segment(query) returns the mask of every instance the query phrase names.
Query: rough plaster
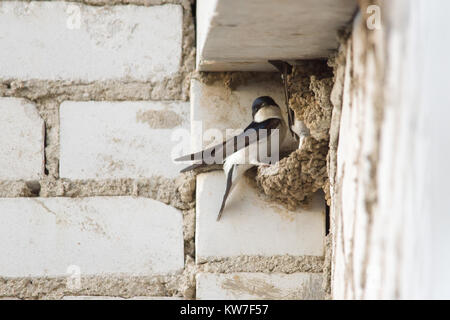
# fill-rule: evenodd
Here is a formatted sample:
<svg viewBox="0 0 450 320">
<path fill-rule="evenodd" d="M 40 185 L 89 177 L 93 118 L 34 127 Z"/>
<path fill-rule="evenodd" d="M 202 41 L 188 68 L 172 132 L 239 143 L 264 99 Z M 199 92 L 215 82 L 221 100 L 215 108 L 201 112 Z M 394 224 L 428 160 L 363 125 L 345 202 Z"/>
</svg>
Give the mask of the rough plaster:
<svg viewBox="0 0 450 320">
<path fill-rule="evenodd" d="M 102 180 L 93 180 L 45 179 L 38 181 L 0 181 L 0 197 L 21 197 L 25 196 L 56 197 L 76 197 L 99 196 L 138 196 L 151 198 L 173 206 L 181 210 L 188 210 L 194 208 L 195 177 L 191 174 L 184 174 L 175 179 L 170 179 L 159 176 L 155 176 L 150 179 L 124 179 Z"/>
<path fill-rule="evenodd" d="M 327 159 L 327 166 L 328 178 L 327 183 L 329 184 L 330 196 L 328 201 L 331 208 L 330 223 L 330 232 L 327 237 L 326 244 L 326 250 L 324 266 L 324 288 L 328 299 L 332 299 L 332 279 L 333 275 L 335 242 L 337 241 L 335 229 L 336 228 L 335 203 L 337 202 L 331 199 L 333 196 L 335 200 L 340 197 L 339 187 L 336 183 L 337 159 L 337 152 L 339 136 L 340 123 L 344 82 L 344 75 L 346 66 L 347 40 L 350 35 L 351 29 L 348 27 L 339 32 L 338 38 L 340 43 L 339 51 L 334 56 L 329 59 L 328 63 L 333 69 L 334 76 L 333 79 L 333 87 L 330 96 L 330 100 L 333 106 L 329 135 L 330 135 L 329 148 Z"/>
<path fill-rule="evenodd" d="M 332 229 L 334 241 L 333 272 L 333 297 L 339 299 L 424 299 L 448 297 L 448 202 L 442 200 L 448 192 L 446 174 L 448 166 L 448 113 L 447 73 L 448 39 L 441 32 L 447 22 L 445 16 L 447 2 L 405 1 L 361 1 L 361 13 L 355 20 L 351 37 L 344 40 L 341 51 L 345 53 L 346 62 L 338 60 L 338 75 L 345 71 L 345 76 L 336 80 L 334 100 L 336 115 L 341 114 L 336 161 L 332 184 Z M 368 5 L 379 5 L 382 13 L 382 29 L 370 31 L 366 26 Z"/>
<path fill-rule="evenodd" d="M 66 277 L 54 278 L 0 278 L 0 296 L 5 297 L 14 297 L 22 299 L 60 299 L 65 296 L 77 296 L 81 295 L 96 296 L 111 296 L 129 298 L 136 296 L 178 296 L 186 298 L 193 298 L 195 291 L 195 283 L 193 280 L 194 275 L 188 264 L 183 273 L 164 277 L 81 277 L 81 288 L 77 290 L 69 290 L 66 285 L 67 281 Z"/>
<path fill-rule="evenodd" d="M 278 77 L 276 73 L 270 72 L 204 72 L 198 73 L 198 72 L 193 76 L 207 85 L 211 85 L 217 82 L 221 82 L 225 88 L 227 88 L 230 92 L 237 89 L 239 87 L 250 83 L 259 82 L 270 82 L 274 81 L 278 82 Z"/>
<path fill-rule="evenodd" d="M 369 297 L 366 292 L 371 292 L 371 286 L 377 287 L 382 281 L 378 278 L 379 266 L 384 266 L 387 254 L 377 256 L 373 254 L 382 248 L 372 242 L 378 237 L 374 232 L 374 215 L 377 209 L 379 193 L 377 173 L 379 169 L 381 132 L 385 109 L 385 75 L 387 68 L 386 35 L 385 31 L 371 31 L 366 28 L 366 16 L 358 16 L 352 26 L 339 33 L 340 48 L 332 63 L 335 74 L 335 83 L 331 97 L 333 108 L 332 124 L 330 130 L 330 152 L 328 168 L 330 174 L 331 204 L 331 231 L 333 252 L 332 259 L 331 297 L 341 299 L 361 299 Z M 361 12 L 366 13 L 365 8 L 371 4 L 381 5 L 378 1 L 359 1 Z M 393 282 L 385 281 L 383 287 L 396 286 Z M 385 234 L 389 224 L 385 223 L 381 232 Z M 392 209 L 389 209 L 389 219 L 393 218 Z M 370 277 L 378 284 L 369 283 Z M 391 12 L 388 8 L 384 7 L 385 12 Z M 382 260 L 374 263 L 374 258 Z M 394 294 L 390 298 L 400 298 Z"/>
<path fill-rule="evenodd" d="M 217 257 L 210 257 L 196 261 L 200 264 L 201 271 L 210 272 L 230 273 L 235 272 L 264 272 L 269 273 L 274 272 L 283 273 L 308 272 L 319 273 L 323 271 L 323 265 L 324 261 L 323 257 L 315 256 L 297 256 L 284 255 L 280 256 L 272 256 L 268 257 L 262 256 L 241 256 L 229 258 Z"/>
</svg>

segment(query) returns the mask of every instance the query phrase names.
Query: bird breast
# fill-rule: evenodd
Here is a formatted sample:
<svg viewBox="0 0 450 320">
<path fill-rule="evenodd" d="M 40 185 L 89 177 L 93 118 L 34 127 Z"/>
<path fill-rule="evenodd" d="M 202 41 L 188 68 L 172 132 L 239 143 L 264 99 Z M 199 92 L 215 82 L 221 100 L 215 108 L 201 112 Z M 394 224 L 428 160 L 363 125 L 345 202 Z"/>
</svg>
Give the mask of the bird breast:
<svg viewBox="0 0 450 320">
<path fill-rule="evenodd" d="M 281 114 L 280 108 L 276 106 L 266 106 L 264 107 L 263 107 L 257 111 L 254 117 L 254 121 L 258 123 L 259 123 L 272 118 L 276 118 L 282 120 L 283 122 L 283 118 Z"/>
</svg>

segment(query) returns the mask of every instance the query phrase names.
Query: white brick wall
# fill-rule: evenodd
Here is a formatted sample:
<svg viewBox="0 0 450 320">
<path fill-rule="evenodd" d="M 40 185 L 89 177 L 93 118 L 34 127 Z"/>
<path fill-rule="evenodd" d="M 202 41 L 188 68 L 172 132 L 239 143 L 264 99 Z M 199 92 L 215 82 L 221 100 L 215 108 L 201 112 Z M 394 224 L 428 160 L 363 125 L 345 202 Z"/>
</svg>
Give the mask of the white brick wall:
<svg viewBox="0 0 450 320">
<path fill-rule="evenodd" d="M 225 177 L 223 172 L 218 171 L 199 175 L 197 179 L 196 210 L 197 214 L 196 223 L 196 253 L 198 259 L 213 257 L 226 257 L 242 255 L 261 255 L 265 256 L 289 254 L 296 256 L 307 255 L 322 256 L 324 251 L 325 221 L 324 213 L 325 209 L 323 197 L 315 197 L 311 209 L 305 210 L 289 211 L 280 205 L 263 200 L 256 189 L 246 181 L 240 181 L 228 199 L 220 222 L 216 221 L 225 188 Z"/>
<path fill-rule="evenodd" d="M 284 106 L 282 86 L 278 74 L 240 75 L 232 81 L 233 90 L 226 88 L 223 79 L 207 84 L 193 79 L 191 90 L 191 110 L 185 101 L 121 101 L 137 86 L 143 90 L 138 97 L 163 96 L 168 92 L 185 91 L 193 66 L 192 44 L 194 36 L 190 7 L 187 1 L 164 5 L 90 5 L 66 1 L 0 1 L 0 47 L 6 50 L 0 50 L 0 95 L 28 97 L 32 102 L 16 98 L 0 98 L 0 192 L 13 198 L 0 198 L 0 277 L 13 277 L 0 283 L 0 298 L 118 299 L 135 295 L 134 299 L 169 299 L 160 295 L 174 295 L 195 298 L 194 274 L 203 269 L 190 256 L 195 248 L 198 261 L 214 257 L 233 263 L 247 257 L 234 258 L 240 255 L 259 255 L 255 259 L 272 263 L 283 260 L 271 255 L 323 255 L 325 226 L 323 199 L 317 197 L 310 208 L 291 211 L 265 200 L 255 188 L 244 180 L 229 199 L 222 220 L 215 221 L 225 185 L 222 171 L 198 176 L 196 213 L 193 209 L 183 212 L 154 200 L 124 196 L 76 198 L 79 194 L 70 190 L 73 186 L 89 196 L 92 185 L 120 185 L 118 194 L 131 194 L 130 183 L 141 191 L 141 183 L 129 180 L 144 178 L 150 185 L 161 182 L 160 176 L 180 183 L 179 170 L 186 165 L 173 163 L 172 158 L 188 152 L 189 130 L 193 124 L 194 148 L 200 148 L 197 121 L 203 121 L 203 129 L 237 129 L 245 127 L 251 120 L 251 104 L 257 96 L 272 95 L 280 106 Z M 299 299 L 323 297 L 321 274 L 286 274 L 235 273 L 231 274 L 202 274 L 198 276 L 197 290 L 199 298 L 248 298 L 263 299 L 284 298 Z M 66 292 L 71 288 L 62 288 L 60 277 L 70 276 L 78 267 L 83 280 L 83 292 Z M 42 189 L 38 198 L 16 198 L 24 180 L 38 180 Z M 118 281 L 91 289 L 89 280 L 102 282 L 105 276 Z M 156 191 L 178 197 L 169 182 Z M 223 272 L 221 263 L 208 262 L 205 270 Z M 46 277 L 24 287 L 22 277 Z M 196 248 L 192 247 L 193 228 L 196 214 Z M 234 271 L 253 270 L 248 266 L 233 266 Z M 74 198 L 46 198 L 70 193 Z M 147 280 L 135 276 L 152 277 L 150 291 Z M 44 155 L 47 161 L 48 176 L 44 170 Z M 121 178 L 129 178 L 121 189 Z M 193 186 L 187 179 L 183 189 Z M 285 145 L 296 147 L 292 140 Z M 290 266 L 296 271 L 303 266 Z"/>
<path fill-rule="evenodd" d="M 6 79 L 12 78 L 29 79 L 90 81 L 111 79 L 150 80 L 159 80 L 179 71 L 181 56 L 182 26 L 182 11 L 180 5 L 169 5 L 148 7 L 131 5 L 98 7 L 59 1 L 1 1 L 0 6 L 0 42 L 2 49 L 0 53 L 1 68 L 0 77 Z"/>
<path fill-rule="evenodd" d="M 0 180 L 17 180 L 21 179 L 28 180 L 38 179 L 42 177 L 44 173 L 44 122 L 41 118 L 34 104 L 23 99 L 11 98 L 0 98 Z"/>
<path fill-rule="evenodd" d="M 74 102 L 67 101 L 62 103 L 60 107 L 60 176 L 64 178 L 79 179 L 139 178 L 145 178 L 157 175 L 174 178 L 184 166 L 180 164 L 175 164 L 172 160 L 175 156 L 174 152 L 179 145 L 183 140 L 174 140 L 181 137 L 177 134 L 172 142 L 172 134 L 183 133 L 186 138 L 189 134 L 189 108 L 187 103 L 179 102 Z"/>
<path fill-rule="evenodd" d="M 72 265 L 78 266 L 82 275 L 126 274 L 130 276 L 164 274 L 181 270 L 184 264 L 182 214 L 177 210 L 152 199 L 123 197 L 98 197 L 94 198 L 20 198 L 0 199 L 0 244 L 0 276 L 16 277 L 33 276 L 57 276 L 66 275 L 67 268 Z"/>
<path fill-rule="evenodd" d="M 226 300 L 240 299 L 244 300 L 251 299 L 259 299 L 272 300 L 285 299 L 289 300 L 296 299 L 323 299 L 324 295 L 322 288 L 322 281 L 323 279 L 321 274 L 307 273 L 281 274 L 245 273 L 217 274 L 207 273 L 201 273 L 197 275 L 197 299 Z"/>
</svg>

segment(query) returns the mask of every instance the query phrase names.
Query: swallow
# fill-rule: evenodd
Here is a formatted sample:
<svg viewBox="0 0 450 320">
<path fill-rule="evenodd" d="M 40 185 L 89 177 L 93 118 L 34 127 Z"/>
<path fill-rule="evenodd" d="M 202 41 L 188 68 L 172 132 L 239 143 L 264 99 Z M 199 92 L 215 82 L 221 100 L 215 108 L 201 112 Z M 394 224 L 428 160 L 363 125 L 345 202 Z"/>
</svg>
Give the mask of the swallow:
<svg viewBox="0 0 450 320">
<path fill-rule="evenodd" d="M 292 72 L 292 66 L 288 63 L 284 61 L 280 60 L 269 60 L 268 62 L 274 66 L 281 74 L 281 77 L 283 82 L 283 86 L 286 106 L 288 118 L 288 126 L 291 133 L 293 137 L 298 141 L 299 137 L 297 133 L 293 128 L 295 125 L 295 117 L 294 112 L 289 106 L 290 93 L 287 82 L 287 75 Z"/>
<path fill-rule="evenodd" d="M 252 115 L 253 121 L 239 134 L 221 143 L 201 151 L 177 158 L 175 161 L 195 161 L 195 163 L 180 171 L 185 172 L 200 168 L 204 168 L 216 164 L 221 164 L 226 177 L 226 187 L 221 206 L 217 218 L 217 222 L 221 218 L 227 198 L 246 171 L 255 166 L 260 165 L 268 165 L 266 159 L 261 159 L 261 154 L 271 156 L 272 144 L 273 139 L 278 138 L 278 146 L 280 146 L 287 132 L 287 128 L 282 116 L 281 109 L 271 97 L 267 96 L 263 96 L 255 99 L 252 105 Z M 272 135 L 278 134 L 278 137 Z"/>
<path fill-rule="evenodd" d="M 290 64 L 285 61 L 279 60 L 269 60 L 268 62 L 274 66 L 281 74 L 281 78 L 283 83 L 285 102 L 288 117 L 288 126 L 291 133 L 295 140 L 299 142 L 299 149 L 302 145 L 306 136 L 310 136 L 310 131 L 303 122 L 295 118 L 295 114 L 289 104 L 290 94 L 288 85 L 287 80 L 287 76 L 291 73 L 293 68 Z"/>
</svg>

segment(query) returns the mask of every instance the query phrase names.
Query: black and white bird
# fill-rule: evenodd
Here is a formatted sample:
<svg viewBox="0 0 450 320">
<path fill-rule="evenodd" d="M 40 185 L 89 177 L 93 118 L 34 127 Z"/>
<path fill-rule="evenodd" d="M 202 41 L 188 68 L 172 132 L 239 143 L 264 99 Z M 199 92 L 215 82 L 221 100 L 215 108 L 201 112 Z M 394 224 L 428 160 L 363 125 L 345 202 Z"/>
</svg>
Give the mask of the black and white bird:
<svg viewBox="0 0 450 320">
<path fill-rule="evenodd" d="M 298 142 L 298 146 L 299 150 L 302 147 L 305 137 L 309 136 L 310 132 L 304 122 L 296 118 L 294 111 L 290 107 L 289 100 L 290 102 L 290 93 L 288 83 L 288 75 L 292 73 L 293 68 L 288 62 L 280 60 L 269 60 L 268 62 L 276 68 L 280 72 L 284 90 L 285 102 L 287 114 L 288 123 L 288 127 L 291 133 L 293 138 Z"/>
<path fill-rule="evenodd" d="M 182 170 L 184 172 L 217 164 L 222 164 L 226 179 L 226 187 L 221 206 L 217 219 L 220 219 L 225 206 L 226 200 L 238 182 L 245 172 L 254 166 L 261 165 L 267 165 L 272 162 L 270 159 L 274 159 L 278 160 L 278 154 L 274 156 L 272 151 L 279 153 L 279 147 L 284 139 L 288 129 L 283 119 L 280 107 L 275 102 L 270 96 L 263 96 L 255 99 L 252 105 L 252 113 L 253 121 L 246 127 L 242 133 L 210 148 L 175 159 L 175 161 L 195 161 L 195 163 Z"/>
</svg>

